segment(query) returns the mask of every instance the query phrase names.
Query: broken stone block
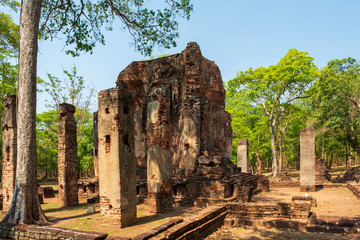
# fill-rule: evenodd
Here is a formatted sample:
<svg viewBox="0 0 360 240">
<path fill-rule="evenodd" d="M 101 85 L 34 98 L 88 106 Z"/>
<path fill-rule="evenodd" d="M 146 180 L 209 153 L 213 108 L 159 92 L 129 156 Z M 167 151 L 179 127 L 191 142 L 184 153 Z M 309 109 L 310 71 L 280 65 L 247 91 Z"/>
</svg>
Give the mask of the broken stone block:
<svg viewBox="0 0 360 240">
<path fill-rule="evenodd" d="M 95 212 L 95 206 L 89 206 L 87 210 L 87 214 L 94 214 Z"/>
</svg>

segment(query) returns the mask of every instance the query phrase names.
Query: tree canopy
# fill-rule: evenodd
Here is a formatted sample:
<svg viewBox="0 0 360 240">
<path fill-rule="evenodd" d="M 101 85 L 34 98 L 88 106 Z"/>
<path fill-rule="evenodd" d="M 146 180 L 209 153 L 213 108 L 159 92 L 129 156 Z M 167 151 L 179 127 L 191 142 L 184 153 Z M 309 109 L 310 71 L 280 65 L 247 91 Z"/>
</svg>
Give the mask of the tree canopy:
<svg viewBox="0 0 360 240">
<path fill-rule="evenodd" d="M 114 20 L 118 19 L 121 23 L 121 29 L 128 32 L 136 49 L 145 55 L 150 55 L 155 45 L 166 48 L 177 46 L 175 40 L 179 35 L 177 31 L 178 27 L 177 17 L 184 17 L 189 20 L 193 7 L 189 0 L 165 0 L 166 7 L 162 10 L 149 9 L 145 0 L 103 0 L 95 2 L 90 0 L 82 1 L 44 0 L 42 10 L 42 18 L 40 30 L 40 34 L 43 39 L 58 37 L 61 33 L 64 37 L 68 47 L 66 52 L 76 56 L 82 51 L 88 52 L 92 52 L 97 42 L 105 44 L 105 39 L 103 34 L 103 30 L 112 30 Z"/>
<path fill-rule="evenodd" d="M 276 147 L 276 125 L 280 117 L 288 110 L 290 105 L 295 101 L 300 99 L 309 97 L 306 93 L 318 75 L 317 68 L 313 62 L 313 58 L 309 56 L 307 52 L 302 52 L 295 49 L 290 49 L 287 53 L 276 65 L 272 65 L 266 68 L 260 67 L 254 70 L 252 68 L 238 73 L 236 78 L 229 81 L 226 89 L 230 95 L 243 90 L 251 103 L 255 106 L 260 106 L 263 110 L 268 119 L 269 123 L 271 143 L 272 159 L 272 167 L 274 177 L 278 170 Z"/>
</svg>

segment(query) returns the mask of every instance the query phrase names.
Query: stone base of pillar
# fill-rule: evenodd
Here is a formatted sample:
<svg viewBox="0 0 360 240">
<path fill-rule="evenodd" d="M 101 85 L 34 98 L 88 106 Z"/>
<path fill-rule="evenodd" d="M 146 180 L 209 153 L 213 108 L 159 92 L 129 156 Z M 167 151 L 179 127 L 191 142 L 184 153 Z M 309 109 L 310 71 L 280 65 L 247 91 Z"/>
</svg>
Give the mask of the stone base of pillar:
<svg viewBox="0 0 360 240">
<path fill-rule="evenodd" d="M 148 203 L 151 208 L 151 210 L 155 212 L 156 213 L 164 213 L 173 210 L 173 205 L 172 186 L 172 182 L 167 182 L 163 181 L 160 191 L 161 192 L 155 193 L 148 193 Z"/>
<path fill-rule="evenodd" d="M 306 192 L 307 190 L 307 188 L 309 188 L 309 192 L 315 192 L 316 190 L 316 185 L 301 185 L 300 188 L 300 192 Z"/>
</svg>

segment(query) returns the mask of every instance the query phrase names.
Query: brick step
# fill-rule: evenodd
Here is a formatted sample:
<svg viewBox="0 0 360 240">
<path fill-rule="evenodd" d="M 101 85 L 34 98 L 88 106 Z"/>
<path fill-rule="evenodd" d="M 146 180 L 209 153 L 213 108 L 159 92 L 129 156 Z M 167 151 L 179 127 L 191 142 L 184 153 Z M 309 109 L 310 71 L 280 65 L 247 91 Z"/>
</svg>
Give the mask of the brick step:
<svg viewBox="0 0 360 240">
<path fill-rule="evenodd" d="M 133 238 L 133 240 L 146 240 L 151 238 L 161 233 L 178 224 L 184 221 L 182 220 L 184 219 L 173 219 L 175 220 L 170 220 L 170 221 L 159 226 L 155 228 L 150 230 L 150 231 L 143 233 Z"/>
<path fill-rule="evenodd" d="M 167 230 L 151 238 L 153 240 L 161 240 L 165 239 L 169 240 L 180 239 L 199 240 L 204 238 L 212 233 L 222 226 L 226 215 L 227 215 L 226 208 L 225 206 L 216 206 L 211 207 L 196 217 L 188 219 L 183 222 L 172 227 Z"/>
</svg>

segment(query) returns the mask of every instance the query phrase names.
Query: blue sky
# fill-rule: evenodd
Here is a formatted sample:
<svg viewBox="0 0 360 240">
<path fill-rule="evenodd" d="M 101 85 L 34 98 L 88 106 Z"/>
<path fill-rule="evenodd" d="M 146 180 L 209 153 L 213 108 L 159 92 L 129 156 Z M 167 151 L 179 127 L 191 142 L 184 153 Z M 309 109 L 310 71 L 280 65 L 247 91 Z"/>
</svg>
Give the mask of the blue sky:
<svg viewBox="0 0 360 240">
<path fill-rule="evenodd" d="M 217 0 L 193 0 L 194 8 L 190 21 L 180 20 L 178 47 L 171 49 L 155 49 L 153 55 L 182 52 L 188 42 L 195 41 L 200 45 L 203 56 L 214 61 L 219 66 L 224 82 L 236 76 L 236 72 L 248 69 L 250 67 L 268 66 L 277 63 L 291 47 L 303 51 L 307 51 L 315 60 L 315 64 L 319 67 L 325 66 L 328 61 L 337 58 L 353 57 L 360 60 L 360 1 L 356 0 L 236 0 L 221 1 Z M 46 72 L 62 78 L 62 69 L 70 69 L 75 63 L 79 74 L 84 76 L 88 85 L 93 85 L 97 91 L 113 87 L 120 71 L 133 61 L 141 60 L 145 58 L 135 51 L 133 47 L 129 44 L 131 40 L 128 34 L 115 27 L 114 31 L 105 33 L 106 46 L 98 45 L 94 50 L 94 54 L 85 54 L 76 58 L 66 55 L 63 49 L 64 41 L 40 41 L 39 45 L 38 68 L 38 75 L 46 80 Z M 44 100 L 49 98 L 44 92 L 38 95 L 38 112 L 45 111 Z M 160 0 L 153 0 L 148 3 L 149 7 L 158 4 Z M 95 96 L 93 110 L 97 109 L 97 101 Z"/>
</svg>

